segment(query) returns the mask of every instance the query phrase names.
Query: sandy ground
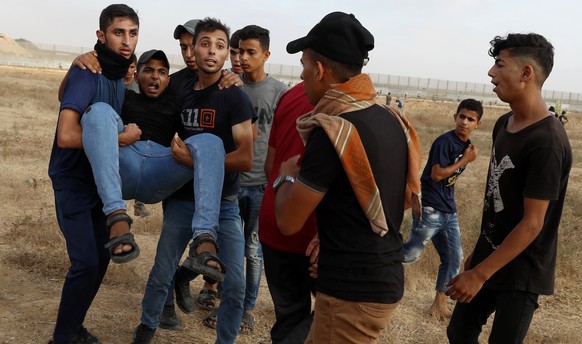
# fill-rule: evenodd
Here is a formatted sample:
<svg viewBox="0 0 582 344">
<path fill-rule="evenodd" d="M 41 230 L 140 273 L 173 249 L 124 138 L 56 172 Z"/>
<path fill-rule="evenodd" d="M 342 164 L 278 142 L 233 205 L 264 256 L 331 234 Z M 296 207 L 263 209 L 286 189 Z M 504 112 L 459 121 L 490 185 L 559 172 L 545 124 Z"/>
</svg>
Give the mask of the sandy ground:
<svg viewBox="0 0 582 344">
<path fill-rule="evenodd" d="M 51 184 L 46 172 L 57 115 L 56 90 L 64 72 L 6 67 L 0 66 L 0 195 L 3 199 L 0 214 L 0 343 L 47 343 L 52 333 L 63 280 L 68 265 L 64 241 L 55 220 Z M 142 251 L 140 258 L 128 264 L 111 266 L 101 289 L 87 315 L 85 325 L 105 343 L 129 343 L 133 329 L 139 323 L 141 297 L 153 259 L 161 221 L 160 205 L 150 205 L 153 215 L 146 218 L 137 218 L 133 228 Z M 582 306 L 582 293 L 580 271 L 581 256 L 577 244 L 581 238 L 577 231 L 581 213 L 575 209 L 566 209 L 565 214 L 571 236 L 562 240 L 560 259 L 564 261 L 558 271 L 556 296 L 542 298 L 527 339 L 526 343 L 579 343 Z M 392 322 L 379 339 L 379 343 L 446 343 L 446 323 L 428 316 L 427 309 L 434 297 L 433 290 L 438 258 L 430 246 L 420 262 L 406 268 L 406 287 L 405 296 Z M 178 312 L 184 327 L 178 331 L 159 330 L 153 343 L 214 343 L 215 332 L 200 323 L 206 313 L 201 311 L 188 315 Z M 238 337 L 237 343 L 269 343 L 269 330 L 275 318 L 266 283 L 263 278 L 257 306 L 257 323 L 253 334 Z M 443 129 L 431 129 L 432 116 L 452 116 L 455 104 L 410 101 L 406 103 L 408 112 L 419 114 L 415 119 L 419 131 L 434 138 Z M 475 201 L 463 201 L 473 208 L 480 208 L 470 202 L 480 202 L 487 165 L 487 150 L 484 146 L 474 166 L 464 173 L 459 184 L 462 196 Z M 479 210 L 463 209 L 468 215 L 461 220 L 462 228 L 469 228 L 463 233 L 465 252 L 476 235 L 474 228 Z M 582 176 L 580 165 L 575 165 L 571 183 L 572 197 L 577 199 Z M 575 130 L 573 148 L 582 149 L 582 134 Z M 487 129 L 476 133 L 475 140 L 484 142 L 490 135 Z M 197 294 L 202 282 L 196 280 L 192 285 L 193 292 Z M 498 115 L 506 109 L 491 110 Z M 410 225 L 405 222 L 403 229 Z"/>
</svg>

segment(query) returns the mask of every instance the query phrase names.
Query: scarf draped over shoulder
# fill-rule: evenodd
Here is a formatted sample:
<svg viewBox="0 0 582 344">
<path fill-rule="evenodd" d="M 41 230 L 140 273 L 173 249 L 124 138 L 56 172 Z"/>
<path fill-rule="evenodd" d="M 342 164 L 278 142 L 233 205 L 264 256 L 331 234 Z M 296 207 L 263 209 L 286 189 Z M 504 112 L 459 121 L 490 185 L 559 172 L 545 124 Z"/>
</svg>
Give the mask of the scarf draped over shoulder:
<svg viewBox="0 0 582 344">
<path fill-rule="evenodd" d="M 367 74 L 360 74 L 343 83 L 331 85 L 331 87 L 311 112 L 299 117 L 297 121 L 297 130 L 305 144 L 315 127 L 322 127 L 331 141 L 337 153 L 358 201 L 370 223 L 374 233 L 383 236 L 388 233 L 388 227 L 379 192 L 368 158 L 358 133 L 354 125 L 338 115 L 345 113 L 365 109 L 375 104 L 376 93 L 370 78 Z M 398 120 L 406 137 L 408 149 L 408 170 L 406 184 L 405 209 L 412 207 L 414 214 L 420 218 L 420 177 L 421 157 L 420 144 L 415 130 L 410 121 L 403 113 L 392 107 L 385 106 L 388 112 Z"/>
</svg>

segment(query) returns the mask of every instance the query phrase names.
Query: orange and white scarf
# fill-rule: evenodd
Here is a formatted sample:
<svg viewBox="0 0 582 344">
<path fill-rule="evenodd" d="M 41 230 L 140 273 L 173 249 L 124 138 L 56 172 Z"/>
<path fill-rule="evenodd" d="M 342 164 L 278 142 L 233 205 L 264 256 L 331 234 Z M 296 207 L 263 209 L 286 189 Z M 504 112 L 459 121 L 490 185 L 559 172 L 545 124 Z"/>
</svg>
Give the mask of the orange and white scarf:
<svg viewBox="0 0 582 344">
<path fill-rule="evenodd" d="M 306 143 L 313 129 L 318 126 L 323 128 L 334 146 L 359 203 L 370 222 L 373 231 L 383 237 L 388 231 L 388 227 L 380 196 L 368 158 L 358 133 L 354 125 L 338 115 L 345 113 L 365 109 L 375 104 L 376 93 L 370 78 L 367 74 L 360 74 L 351 78 L 347 82 L 340 84 L 333 84 L 311 112 L 301 116 L 297 120 L 297 129 L 304 143 Z M 397 118 L 406 136 L 408 147 L 408 169 L 405 205 L 405 209 L 412 207 L 415 214 L 420 218 L 420 173 L 421 157 L 420 144 L 414 128 L 408 118 L 395 108 L 386 107 L 389 113 Z"/>
</svg>

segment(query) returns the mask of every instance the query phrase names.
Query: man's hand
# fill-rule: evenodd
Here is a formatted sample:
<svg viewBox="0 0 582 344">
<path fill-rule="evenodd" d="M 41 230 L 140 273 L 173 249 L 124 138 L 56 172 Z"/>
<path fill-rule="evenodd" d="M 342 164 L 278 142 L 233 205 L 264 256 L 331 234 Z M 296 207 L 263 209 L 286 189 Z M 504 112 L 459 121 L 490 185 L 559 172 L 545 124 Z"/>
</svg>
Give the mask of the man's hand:
<svg viewBox="0 0 582 344">
<path fill-rule="evenodd" d="M 134 143 L 140 139 L 142 132 L 138 125 L 134 123 L 130 123 L 124 126 L 124 131 L 118 135 L 118 143 L 120 147 L 126 146 Z"/>
<path fill-rule="evenodd" d="M 470 302 L 483 286 L 487 279 L 486 277 L 481 274 L 475 269 L 471 269 L 456 276 L 446 284 L 450 288 L 446 291 L 446 295 L 452 299 L 464 303 Z"/>
<path fill-rule="evenodd" d="M 90 51 L 79 56 L 75 58 L 72 64 L 82 69 L 88 69 L 94 73 L 101 73 L 102 71 L 101 67 L 97 58 L 98 55 L 96 51 Z"/>
<path fill-rule="evenodd" d="M 189 167 L 193 167 L 193 160 L 190 151 L 182 139 L 176 134 L 175 134 L 173 139 L 171 143 L 172 155 L 175 160 L 179 163 Z"/>
<path fill-rule="evenodd" d="M 300 157 L 300 155 L 296 155 L 281 164 L 279 174 L 281 176 L 286 175 L 294 177 L 296 177 L 299 170 L 298 161 Z"/>
<path fill-rule="evenodd" d="M 318 277 L 317 267 L 318 269 L 318 259 L 320 246 L 320 242 L 317 233 L 312 240 L 310 242 L 306 250 L 306 256 L 310 256 L 310 262 L 311 264 L 309 268 L 310 275 L 313 279 Z"/>
<path fill-rule="evenodd" d="M 221 71 L 223 75 L 219 83 L 219 89 L 226 89 L 234 85 L 239 87 L 244 85 L 239 75 L 231 71 L 225 69 Z"/>
<path fill-rule="evenodd" d="M 463 156 L 466 156 L 467 158 L 467 163 L 469 163 L 473 161 L 477 158 L 478 154 L 478 150 L 477 147 L 472 144 L 468 144 L 470 145 L 465 149 Z"/>
</svg>

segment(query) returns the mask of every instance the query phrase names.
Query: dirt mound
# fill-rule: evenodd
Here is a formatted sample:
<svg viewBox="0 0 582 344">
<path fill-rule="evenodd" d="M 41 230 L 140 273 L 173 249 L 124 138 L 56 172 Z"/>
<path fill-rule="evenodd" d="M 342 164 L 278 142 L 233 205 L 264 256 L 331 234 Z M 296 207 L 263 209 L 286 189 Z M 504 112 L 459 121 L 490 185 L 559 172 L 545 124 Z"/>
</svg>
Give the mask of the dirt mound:
<svg viewBox="0 0 582 344">
<path fill-rule="evenodd" d="M 5 34 L 1 33 L 0 34 L 0 53 L 5 54 L 16 55 L 20 55 L 24 56 L 28 55 L 27 51 L 21 46 L 13 39 L 9 36 Z"/>
</svg>

